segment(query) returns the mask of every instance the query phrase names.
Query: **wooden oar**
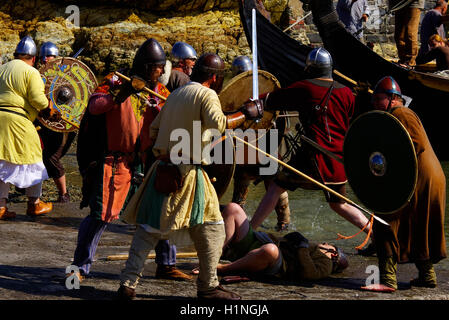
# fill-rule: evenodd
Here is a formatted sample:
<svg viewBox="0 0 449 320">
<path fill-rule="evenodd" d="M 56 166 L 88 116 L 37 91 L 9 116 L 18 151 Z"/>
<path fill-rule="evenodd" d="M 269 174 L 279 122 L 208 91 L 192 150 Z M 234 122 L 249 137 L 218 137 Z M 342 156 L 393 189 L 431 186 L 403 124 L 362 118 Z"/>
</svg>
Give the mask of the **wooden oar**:
<svg viewBox="0 0 449 320">
<path fill-rule="evenodd" d="M 386 225 L 390 225 L 386 221 L 376 216 L 375 215 L 351 200 L 316 180 L 303 173 L 295 168 L 282 161 L 260 149 L 240 138 L 235 135 L 233 135 L 234 138 L 244 143 L 250 147 L 270 158 L 292 171 L 304 178 L 317 185 L 348 203 L 349 204 L 368 214 L 373 216 L 378 221 Z"/>
<path fill-rule="evenodd" d="M 353 84 L 353 85 L 357 85 L 357 82 L 354 80 L 346 76 L 337 70 L 333 70 L 333 73 L 349 82 Z M 372 88 L 367 91 L 372 94 L 373 92 Z"/>
<path fill-rule="evenodd" d="M 106 260 L 108 261 L 112 261 L 127 260 L 128 258 L 128 254 L 120 254 L 118 255 L 113 255 L 107 256 Z M 181 252 L 176 254 L 176 258 L 195 258 L 197 257 L 197 253 L 195 252 Z M 150 253 L 147 257 L 147 259 L 154 259 L 156 255 L 154 254 L 156 253 Z"/>
<path fill-rule="evenodd" d="M 143 91 L 145 91 L 156 96 L 157 97 L 165 101 L 167 98 L 150 89 L 144 86 Z M 131 78 L 128 77 L 124 75 L 119 72 L 115 71 L 115 74 L 121 78 L 127 81 L 131 81 Z"/>
<path fill-rule="evenodd" d="M 303 17 L 302 18 L 298 17 L 298 18 L 295 22 L 285 29 L 282 31 L 285 32 L 292 28 L 299 23 L 305 19 L 311 14 L 312 14 L 312 11 L 311 11 Z"/>
</svg>

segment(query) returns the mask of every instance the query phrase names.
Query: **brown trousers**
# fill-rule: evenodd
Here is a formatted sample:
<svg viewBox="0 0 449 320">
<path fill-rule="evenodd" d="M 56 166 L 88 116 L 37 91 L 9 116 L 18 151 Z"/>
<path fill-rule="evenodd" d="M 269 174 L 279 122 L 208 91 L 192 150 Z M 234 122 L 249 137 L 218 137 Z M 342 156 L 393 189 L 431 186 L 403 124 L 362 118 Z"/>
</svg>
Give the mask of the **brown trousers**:
<svg viewBox="0 0 449 320">
<path fill-rule="evenodd" d="M 402 9 L 395 13 L 395 32 L 394 36 L 398 53 L 399 63 L 404 63 L 412 66 L 416 66 L 416 58 L 419 50 L 418 33 L 421 11 L 419 8 L 411 8 L 407 7 L 407 8 Z"/>
</svg>

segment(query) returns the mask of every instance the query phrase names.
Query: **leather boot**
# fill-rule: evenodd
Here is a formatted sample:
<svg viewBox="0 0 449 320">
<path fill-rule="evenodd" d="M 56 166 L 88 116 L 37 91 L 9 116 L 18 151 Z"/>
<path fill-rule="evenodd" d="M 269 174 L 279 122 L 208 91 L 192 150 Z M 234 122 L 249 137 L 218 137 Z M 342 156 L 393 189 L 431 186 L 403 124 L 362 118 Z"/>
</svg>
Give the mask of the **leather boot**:
<svg viewBox="0 0 449 320">
<path fill-rule="evenodd" d="M 418 278 L 411 280 L 410 283 L 411 286 L 419 287 L 434 288 L 437 286 L 437 279 L 436 274 L 434 270 L 433 264 L 428 260 L 426 261 L 416 261 L 415 264 L 418 268 L 419 274 Z"/>
<path fill-rule="evenodd" d="M 136 296 L 135 289 L 134 289 L 121 285 L 117 292 L 117 298 L 120 300 L 133 300 Z"/>
<path fill-rule="evenodd" d="M 225 289 L 220 285 L 212 289 L 205 291 L 198 291 L 197 293 L 198 299 L 220 300 L 241 300 L 241 296 Z"/>
<path fill-rule="evenodd" d="M 9 211 L 7 207 L 0 207 L 0 220 L 14 219 L 16 217 L 16 213 L 11 211 Z"/>
<path fill-rule="evenodd" d="M 37 216 L 42 215 L 48 213 L 52 211 L 52 203 L 47 203 L 40 201 L 37 204 L 31 203 L 28 202 L 27 213 L 28 216 Z"/>
<path fill-rule="evenodd" d="M 188 281 L 193 279 L 193 276 L 187 274 L 181 271 L 174 266 L 157 264 L 156 275 L 154 276 L 158 279 L 163 279 L 179 281 Z"/>
</svg>

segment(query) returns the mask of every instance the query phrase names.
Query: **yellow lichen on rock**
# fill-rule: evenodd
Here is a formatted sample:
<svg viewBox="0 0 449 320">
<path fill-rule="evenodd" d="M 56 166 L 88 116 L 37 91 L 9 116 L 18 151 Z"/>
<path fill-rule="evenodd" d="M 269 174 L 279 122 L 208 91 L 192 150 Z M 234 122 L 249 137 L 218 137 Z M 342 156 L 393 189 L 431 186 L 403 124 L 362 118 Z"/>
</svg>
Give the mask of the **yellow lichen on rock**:
<svg viewBox="0 0 449 320">
<path fill-rule="evenodd" d="M 251 54 L 240 20 L 237 0 L 198 0 L 194 1 L 180 0 L 151 0 L 143 2 L 131 1 L 98 1 L 94 3 L 86 2 L 79 6 L 79 26 L 75 26 L 68 18 L 71 13 L 67 13 L 67 7 L 73 3 L 67 0 L 57 2 L 49 0 L 25 0 L 18 2 L 11 0 L 3 0 L 0 5 L 0 27 L 2 31 L 1 38 L 0 61 L 5 62 L 12 58 L 12 54 L 20 38 L 27 34 L 31 35 L 38 46 L 47 41 L 52 41 L 58 46 L 62 55 L 71 55 L 79 49 L 85 48 L 79 59 L 88 64 L 96 74 L 103 74 L 125 67 L 130 67 L 137 48 L 147 39 L 152 37 L 158 40 L 168 55 L 174 43 L 183 40 L 193 46 L 199 55 L 206 52 L 217 52 L 229 66 L 235 56 Z M 288 0 L 268 0 L 267 4 L 272 8 L 279 8 Z"/>
</svg>

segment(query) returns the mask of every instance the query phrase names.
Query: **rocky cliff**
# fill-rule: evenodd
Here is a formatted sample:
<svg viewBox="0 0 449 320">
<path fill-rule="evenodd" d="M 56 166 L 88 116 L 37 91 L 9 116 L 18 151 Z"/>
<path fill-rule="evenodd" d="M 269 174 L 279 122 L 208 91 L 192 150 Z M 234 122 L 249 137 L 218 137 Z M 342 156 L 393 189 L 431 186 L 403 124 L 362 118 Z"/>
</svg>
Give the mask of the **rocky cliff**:
<svg viewBox="0 0 449 320">
<path fill-rule="evenodd" d="M 205 52 L 217 52 L 229 66 L 236 55 L 252 55 L 240 21 L 238 9 L 239 0 L 101 0 L 94 1 L 51 0 L 0 0 L 0 63 L 10 60 L 13 52 L 20 38 L 27 34 L 34 38 L 38 46 L 47 40 L 57 44 L 62 55 L 72 55 L 81 48 L 85 49 L 79 58 L 90 66 L 96 74 L 101 75 L 113 70 L 131 65 L 136 50 L 143 41 L 150 37 L 156 38 L 168 53 L 175 41 L 185 41 L 192 45 L 200 55 Z M 300 23 L 294 24 L 297 19 L 305 16 L 300 0 L 258 0 L 268 10 L 272 21 L 284 30 L 290 26 L 288 33 L 294 38 L 305 44 L 315 46 L 321 44 L 321 39 L 310 15 Z M 385 16 L 386 0 L 368 0 L 369 6 L 372 14 L 366 26 L 365 39 L 373 43 L 375 51 L 386 58 L 396 58 L 396 51 L 392 34 L 394 26 L 391 22 L 391 17 Z"/>
<path fill-rule="evenodd" d="M 236 55 L 251 54 L 240 20 L 237 0 L 158 0 L 140 1 L 136 0 L 122 1 L 117 0 L 79 1 L 25 0 L 19 2 L 11 0 L 1 0 L 0 5 L 0 61 L 5 62 L 12 58 L 12 54 L 20 38 L 27 34 L 31 35 L 38 46 L 47 41 L 51 41 L 58 45 L 61 56 L 70 55 L 84 47 L 80 59 L 88 64 L 96 74 L 103 74 L 131 64 L 136 50 L 142 42 L 151 37 L 157 39 L 168 53 L 175 41 L 184 41 L 192 45 L 199 54 L 206 52 L 216 52 L 229 64 Z M 263 5 L 270 10 L 273 21 L 278 22 L 289 0 L 266 0 Z"/>
</svg>

